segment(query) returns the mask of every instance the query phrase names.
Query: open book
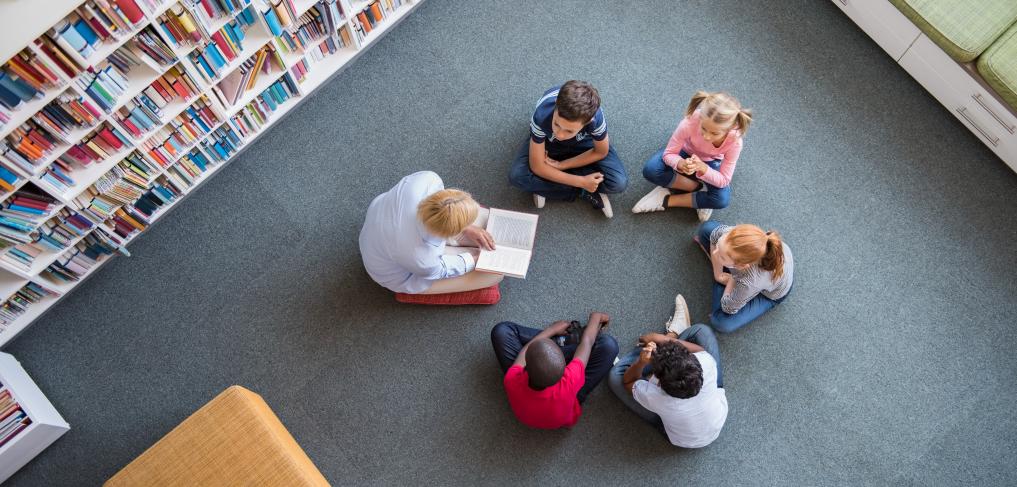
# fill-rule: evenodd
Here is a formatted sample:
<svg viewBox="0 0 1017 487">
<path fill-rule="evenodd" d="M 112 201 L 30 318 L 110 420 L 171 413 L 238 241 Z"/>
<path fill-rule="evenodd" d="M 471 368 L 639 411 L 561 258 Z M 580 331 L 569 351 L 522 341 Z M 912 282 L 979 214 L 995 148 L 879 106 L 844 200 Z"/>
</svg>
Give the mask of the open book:
<svg viewBox="0 0 1017 487">
<path fill-rule="evenodd" d="M 491 208 L 486 229 L 492 236 L 495 242 L 496 250 L 492 251 L 481 250 L 476 266 L 478 271 L 497 273 L 524 279 L 532 256 L 532 251 L 536 233 L 538 215 Z"/>
</svg>

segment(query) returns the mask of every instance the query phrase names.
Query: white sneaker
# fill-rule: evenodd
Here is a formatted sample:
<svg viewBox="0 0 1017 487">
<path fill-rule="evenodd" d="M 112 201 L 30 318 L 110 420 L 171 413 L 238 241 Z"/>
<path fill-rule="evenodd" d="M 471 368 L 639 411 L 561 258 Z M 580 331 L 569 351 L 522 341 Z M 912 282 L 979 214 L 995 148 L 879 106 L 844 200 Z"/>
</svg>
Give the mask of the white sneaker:
<svg viewBox="0 0 1017 487">
<path fill-rule="evenodd" d="M 704 222 L 708 221 L 711 217 L 713 209 L 697 209 L 697 212 L 699 221 Z"/>
<path fill-rule="evenodd" d="M 605 216 L 605 217 L 609 218 L 613 218 L 613 209 L 607 194 L 602 194 L 601 192 L 600 196 L 603 204 L 603 208 L 601 210 Z"/>
<path fill-rule="evenodd" d="M 546 198 L 537 194 L 533 194 L 533 201 L 536 208 L 540 209 L 544 207 L 546 202 Z"/>
<path fill-rule="evenodd" d="M 691 326 L 690 314 L 686 302 L 681 294 L 675 296 L 675 307 L 674 312 L 670 319 L 665 324 L 665 328 L 667 332 L 672 332 L 680 335 L 683 331 Z"/>
<path fill-rule="evenodd" d="M 663 187 L 657 186 L 638 201 L 631 211 L 634 213 L 644 213 L 664 211 L 667 198 L 670 196 L 670 190 Z"/>
</svg>

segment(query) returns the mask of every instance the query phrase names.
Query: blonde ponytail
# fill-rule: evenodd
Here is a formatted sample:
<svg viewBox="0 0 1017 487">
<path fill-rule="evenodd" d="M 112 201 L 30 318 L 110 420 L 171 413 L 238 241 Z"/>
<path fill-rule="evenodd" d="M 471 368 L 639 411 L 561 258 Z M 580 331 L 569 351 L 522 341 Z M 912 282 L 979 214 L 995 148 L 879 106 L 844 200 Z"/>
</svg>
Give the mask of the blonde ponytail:
<svg viewBox="0 0 1017 487">
<path fill-rule="evenodd" d="M 752 121 L 752 110 L 742 107 L 741 103 L 734 97 L 724 92 L 715 92 L 711 93 L 699 90 L 693 95 L 686 110 L 686 116 L 690 116 L 698 109 L 700 113 L 700 118 L 709 119 L 716 123 L 729 129 L 737 128 L 742 136 L 746 133 Z"/>
<path fill-rule="evenodd" d="M 700 105 L 703 101 L 711 96 L 711 94 L 705 91 L 699 90 L 692 97 L 688 106 L 686 110 L 686 116 L 690 116 L 698 109 Z"/>
</svg>

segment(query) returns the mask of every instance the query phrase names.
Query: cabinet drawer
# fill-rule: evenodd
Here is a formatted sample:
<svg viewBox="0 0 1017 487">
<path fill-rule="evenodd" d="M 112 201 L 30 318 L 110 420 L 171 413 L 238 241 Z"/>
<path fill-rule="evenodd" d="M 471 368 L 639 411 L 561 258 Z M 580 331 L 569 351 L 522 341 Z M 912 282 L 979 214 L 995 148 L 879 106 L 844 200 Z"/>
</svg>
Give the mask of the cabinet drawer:
<svg viewBox="0 0 1017 487">
<path fill-rule="evenodd" d="M 900 60 L 900 64 L 941 102 L 953 111 L 962 105 L 970 106 L 971 116 L 985 121 L 983 129 L 1004 139 L 1017 138 L 1017 116 L 1005 105 L 999 101 L 991 90 L 982 84 L 976 74 L 954 61 L 932 41 L 923 34 L 917 39 Z"/>
<path fill-rule="evenodd" d="M 886 0 L 832 0 L 839 8 L 894 59 L 898 61 L 911 44 L 920 34 L 920 30 L 904 15 Z"/>
</svg>

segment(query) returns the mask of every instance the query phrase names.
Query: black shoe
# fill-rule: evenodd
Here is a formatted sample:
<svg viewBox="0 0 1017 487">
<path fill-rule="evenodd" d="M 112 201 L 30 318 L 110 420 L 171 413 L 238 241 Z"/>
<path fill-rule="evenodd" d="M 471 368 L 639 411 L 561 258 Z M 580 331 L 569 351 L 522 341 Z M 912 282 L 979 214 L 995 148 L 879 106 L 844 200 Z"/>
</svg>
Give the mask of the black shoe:
<svg viewBox="0 0 1017 487">
<path fill-rule="evenodd" d="M 565 339 L 565 345 L 577 345 L 580 343 L 585 327 L 577 321 L 572 321 L 566 331 L 567 333 Z"/>
<path fill-rule="evenodd" d="M 589 203 L 597 210 L 603 210 L 604 206 L 604 202 L 599 193 L 591 193 L 585 190 L 581 190 L 579 197 L 580 199 Z"/>
</svg>

